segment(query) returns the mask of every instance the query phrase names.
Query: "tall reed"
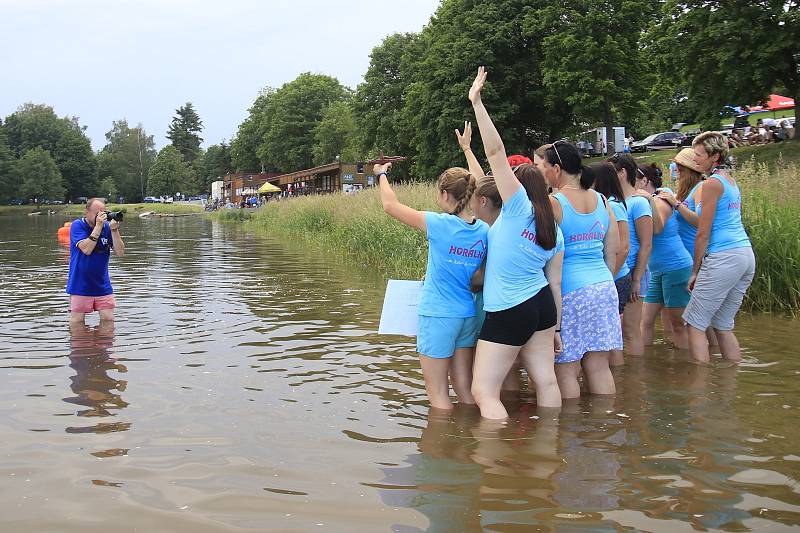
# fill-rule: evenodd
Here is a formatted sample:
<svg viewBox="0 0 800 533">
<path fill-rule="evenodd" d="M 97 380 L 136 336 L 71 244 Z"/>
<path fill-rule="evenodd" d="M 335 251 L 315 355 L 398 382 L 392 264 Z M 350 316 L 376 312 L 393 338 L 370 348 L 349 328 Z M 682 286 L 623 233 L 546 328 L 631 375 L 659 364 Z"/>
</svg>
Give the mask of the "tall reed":
<svg viewBox="0 0 800 533">
<path fill-rule="evenodd" d="M 780 159 L 773 165 L 745 161 L 735 174 L 744 198 L 742 202 L 743 221 L 752 243 L 757 262 L 756 277 L 745 298 L 744 307 L 749 310 L 768 311 L 796 314 L 800 309 L 800 208 L 800 171 L 795 163 L 786 163 Z"/>
<path fill-rule="evenodd" d="M 377 190 L 371 189 L 352 195 L 340 194 L 313 196 L 271 202 L 253 213 L 249 223 L 262 228 L 267 232 L 285 239 L 302 238 L 328 252 L 348 256 L 358 263 L 379 269 L 391 277 L 417 278 L 424 273 L 427 253 L 427 243 L 424 235 L 392 219 L 383 212 Z M 797 164 L 779 158 L 768 164 L 744 160 L 735 174 L 743 194 L 743 220 L 752 242 L 757 261 L 757 272 L 752 287 L 748 290 L 743 307 L 748 310 L 794 314 L 800 312 L 800 172 Z M 416 209 L 438 211 L 435 205 L 436 188 L 433 183 L 416 183 L 394 187 L 400 200 Z"/>
<path fill-rule="evenodd" d="M 369 189 L 353 195 L 341 193 L 296 198 L 269 203 L 254 213 L 251 223 L 264 229 L 271 234 L 285 238 L 304 238 L 327 251 L 347 256 L 360 263 L 379 269 L 392 277 L 418 278 L 424 273 L 427 255 L 427 241 L 423 235 L 384 214 L 377 189 Z M 394 187 L 400 201 L 417 209 L 437 211 L 435 204 L 435 187 L 431 184 L 416 183 Z"/>
</svg>

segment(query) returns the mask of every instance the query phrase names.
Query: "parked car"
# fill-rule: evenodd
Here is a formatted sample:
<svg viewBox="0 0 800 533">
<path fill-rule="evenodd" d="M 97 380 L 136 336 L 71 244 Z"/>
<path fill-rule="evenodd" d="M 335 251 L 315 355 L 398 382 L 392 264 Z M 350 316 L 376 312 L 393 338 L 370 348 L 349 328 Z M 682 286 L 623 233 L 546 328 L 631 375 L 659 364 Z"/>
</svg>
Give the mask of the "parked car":
<svg viewBox="0 0 800 533">
<path fill-rule="evenodd" d="M 697 129 L 690 130 L 684 133 L 684 137 L 681 141 L 681 146 L 691 146 L 693 141 L 695 137 L 701 133 L 701 129 L 697 128 Z"/>
<path fill-rule="evenodd" d="M 21 199 L 16 198 L 14 199 L 9 200 L 8 205 L 24 205 L 25 203 L 25 201 Z"/>
<path fill-rule="evenodd" d="M 679 132 L 672 131 L 653 134 L 640 141 L 635 141 L 631 146 L 632 152 L 642 152 L 669 149 L 679 147 L 683 141 L 684 135 Z"/>
<path fill-rule="evenodd" d="M 143 202 L 146 203 L 160 203 L 160 202 L 159 198 L 154 197 L 150 196 L 146 196 L 148 197 L 144 197 Z"/>
</svg>

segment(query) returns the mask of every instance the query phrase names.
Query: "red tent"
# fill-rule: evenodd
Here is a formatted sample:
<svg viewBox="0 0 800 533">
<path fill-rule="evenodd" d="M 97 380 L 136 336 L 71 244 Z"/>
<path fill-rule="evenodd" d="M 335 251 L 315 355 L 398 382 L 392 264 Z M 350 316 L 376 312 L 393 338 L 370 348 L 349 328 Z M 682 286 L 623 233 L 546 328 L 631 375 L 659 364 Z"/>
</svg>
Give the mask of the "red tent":
<svg viewBox="0 0 800 533">
<path fill-rule="evenodd" d="M 767 102 L 765 108 L 770 111 L 775 111 L 785 109 L 793 108 L 795 105 L 794 99 L 774 94 L 770 94 L 769 100 Z"/>
</svg>

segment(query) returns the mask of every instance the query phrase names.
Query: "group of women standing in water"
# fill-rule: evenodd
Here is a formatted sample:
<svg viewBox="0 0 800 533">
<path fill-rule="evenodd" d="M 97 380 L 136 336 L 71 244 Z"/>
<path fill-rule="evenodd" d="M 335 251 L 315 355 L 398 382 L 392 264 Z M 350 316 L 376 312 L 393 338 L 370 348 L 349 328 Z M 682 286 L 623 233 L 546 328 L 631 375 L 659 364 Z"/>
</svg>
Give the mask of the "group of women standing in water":
<svg viewBox="0 0 800 533">
<path fill-rule="evenodd" d="M 675 348 L 687 349 L 698 362 L 709 362 L 709 344 L 718 344 L 723 358 L 740 360 L 739 346 L 733 331 L 733 320 L 754 274 L 755 260 L 741 220 L 741 195 L 727 165 L 728 143 L 718 132 L 703 133 L 675 157 L 680 177 L 676 192 L 663 187 L 655 166 L 639 167 L 630 155 L 618 153 L 604 162 L 583 166 L 578 148 L 562 140 L 537 149 L 532 160 L 520 155 L 508 157 L 501 139 L 480 97 L 488 73 L 480 67 L 469 93 L 491 172 L 485 174 L 470 148 L 471 125 L 456 134 L 470 168 L 450 168 L 439 176 L 437 204 L 445 213 L 420 212 L 399 202 L 386 178 L 392 164 L 374 165 L 384 210 L 400 221 L 425 233 L 429 244 L 428 262 L 419 308 L 417 346 L 431 406 L 450 410 L 450 381 L 461 403 L 477 403 L 484 418 L 502 419 L 507 416 L 500 393 L 515 381 L 517 364 L 524 366 L 540 407 L 560 407 L 562 400 L 581 395 L 580 377 L 591 394 L 611 395 L 616 392 L 611 366 L 624 364 L 624 353 L 643 356 L 645 344 L 652 344 L 654 319 L 661 313 L 664 331 Z"/>
</svg>

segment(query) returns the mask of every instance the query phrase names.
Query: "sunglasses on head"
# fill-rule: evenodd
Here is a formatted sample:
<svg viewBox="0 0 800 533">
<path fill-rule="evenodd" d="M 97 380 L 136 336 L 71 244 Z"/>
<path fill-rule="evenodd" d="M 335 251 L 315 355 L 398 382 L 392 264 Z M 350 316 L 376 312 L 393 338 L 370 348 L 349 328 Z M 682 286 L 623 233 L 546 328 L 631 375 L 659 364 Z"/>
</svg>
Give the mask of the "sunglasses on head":
<svg viewBox="0 0 800 533">
<path fill-rule="evenodd" d="M 559 161 L 560 166 L 563 168 L 563 162 L 561 157 L 558 151 L 557 146 L 558 142 L 564 142 L 560 140 L 556 140 L 551 146 L 556 154 Z"/>
</svg>

